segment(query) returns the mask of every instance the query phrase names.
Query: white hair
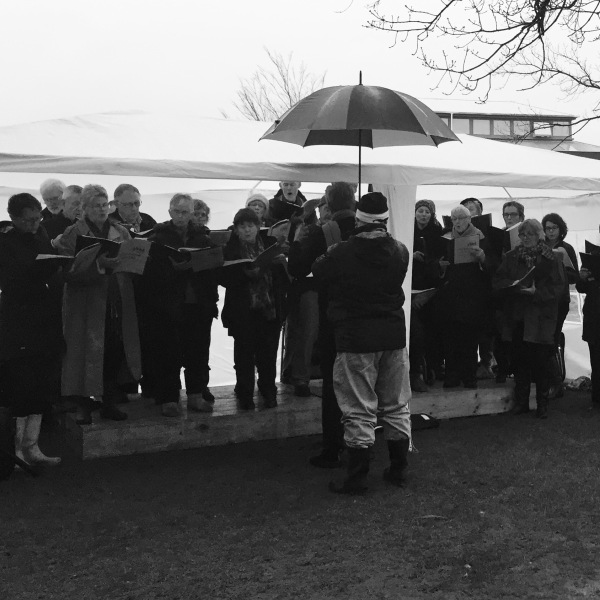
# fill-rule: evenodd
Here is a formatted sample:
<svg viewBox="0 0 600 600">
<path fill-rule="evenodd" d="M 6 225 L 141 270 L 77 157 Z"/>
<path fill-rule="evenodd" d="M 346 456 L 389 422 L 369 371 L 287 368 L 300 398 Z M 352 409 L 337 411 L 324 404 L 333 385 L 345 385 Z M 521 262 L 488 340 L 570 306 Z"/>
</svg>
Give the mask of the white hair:
<svg viewBox="0 0 600 600">
<path fill-rule="evenodd" d="M 466 216 L 469 217 L 471 216 L 469 209 L 462 205 L 458 205 L 460 206 L 457 206 L 451 210 L 451 218 L 458 217 Z"/>
<path fill-rule="evenodd" d="M 60 180 L 51 178 L 42 182 L 40 186 L 40 192 L 42 197 L 46 197 L 50 195 L 54 192 L 56 192 L 56 195 L 62 195 L 66 187 L 66 184 Z"/>
</svg>

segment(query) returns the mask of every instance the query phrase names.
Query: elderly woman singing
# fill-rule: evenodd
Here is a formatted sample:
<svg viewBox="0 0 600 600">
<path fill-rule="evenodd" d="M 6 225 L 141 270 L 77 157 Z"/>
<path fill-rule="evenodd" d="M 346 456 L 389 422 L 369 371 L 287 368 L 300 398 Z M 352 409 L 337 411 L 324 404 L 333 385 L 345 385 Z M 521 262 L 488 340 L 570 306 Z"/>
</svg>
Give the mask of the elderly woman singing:
<svg viewBox="0 0 600 600">
<path fill-rule="evenodd" d="M 514 414 L 523 414 L 529 411 L 530 384 L 533 380 L 536 385 L 537 417 L 547 418 L 549 382 L 547 367 L 548 360 L 553 351 L 554 337 L 561 298 L 568 292 L 567 279 L 563 263 L 544 242 L 544 231 L 541 224 L 535 219 L 526 219 L 519 227 L 520 245 L 505 254 L 493 280 L 494 291 L 503 295 L 503 307 L 502 340 L 511 342 L 511 350 L 515 379 L 515 405 Z"/>
<path fill-rule="evenodd" d="M 106 419 L 123 420 L 128 416 L 115 405 L 124 395 L 119 385 L 140 379 L 141 364 L 137 317 L 130 273 L 111 272 L 119 263 L 119 258 L 109 258 L 99 244 L 78 252 L 71 270 L 65 274 L 66 284 L 63 303 L 64 329 L 66 353 L 63 363 L 62 395 L 86 397 L 102 396 L 101 416 Z M 130 239 L 130 234 L 124 227 L 109 220 L 108 194 L 100 185 L 85 185 L 81 195 L 83 218 L 65 231 L 57 247 L 62 254 L 75 255 L 78 235 L 121 242 Z M 80 408 L 77 420 L 83 424 L 91 424 L 90 405 L 84 402 Z"/>
</svg>

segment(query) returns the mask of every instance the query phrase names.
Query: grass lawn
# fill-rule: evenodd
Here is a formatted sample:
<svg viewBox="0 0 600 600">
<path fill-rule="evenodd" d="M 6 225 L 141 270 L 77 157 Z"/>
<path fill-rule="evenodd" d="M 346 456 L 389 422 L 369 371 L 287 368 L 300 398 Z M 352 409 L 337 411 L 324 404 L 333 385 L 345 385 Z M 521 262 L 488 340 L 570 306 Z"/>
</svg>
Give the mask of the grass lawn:
<svg viewBox="0 0 600 600">
<path fill-rule="evenodd" d="M 415 432 L 410 485 L 403 490 L 387 486 L 380 477 L 387 460 L 383 440 L 378 440 L 371 467 L 370 492 L 364 497 L 340 497 L 327 491 L 328 480 L 342 477 L 343 471 L 321 471 L 308 466 L 307 458 L 318 450 L 319 438 L 312 437 L 83 462 L 66 458 L 62 466 L 33 479 L 20 472 L 0 485 L 0 598 L 4 600 L 39 599 L 288 599 L 412 599 L 600 598 L 600 411 L 588 411 L 589 394 L 568 392 L 564 399 L 552 401 L 547 422 L 528 416 L 477 417 L 443 422 L 439 429 Z"/>
</svg>

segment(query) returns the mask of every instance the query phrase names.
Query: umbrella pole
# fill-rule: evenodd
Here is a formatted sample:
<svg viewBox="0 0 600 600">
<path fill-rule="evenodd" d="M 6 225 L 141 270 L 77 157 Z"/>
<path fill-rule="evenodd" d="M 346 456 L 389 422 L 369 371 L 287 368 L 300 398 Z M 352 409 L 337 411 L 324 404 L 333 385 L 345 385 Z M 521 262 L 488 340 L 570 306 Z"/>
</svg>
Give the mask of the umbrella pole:
<svg viewBox="0 0 600 600">
<path fill-rule="evenodd" d="M 358 169 L 358 198 L 360 201 L 361 193 L 361 153 L 362 155 L 361 134 L 362 130 L 360 128 L 358 131 L 358 150 L 359 154 Z"/>
</svg>

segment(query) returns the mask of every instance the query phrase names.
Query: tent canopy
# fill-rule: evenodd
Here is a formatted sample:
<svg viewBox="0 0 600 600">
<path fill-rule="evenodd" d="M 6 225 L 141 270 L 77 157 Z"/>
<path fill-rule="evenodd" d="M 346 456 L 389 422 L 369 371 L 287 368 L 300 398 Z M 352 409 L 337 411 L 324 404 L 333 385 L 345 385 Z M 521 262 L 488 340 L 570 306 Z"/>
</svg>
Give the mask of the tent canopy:
<svg viewBox="0 0 600 600">
<path fill-rule="evenodd" d="M 272 141 L 257 141 L 270 125 L 262 122 L 214 119 L 182 114 L 163 114 L 136 112 L 114 112 L 16 125 L 0 128 L 0 172 L 95 174 L 203 179 L 288 180 L 327 182 L 338 180 L 355 181 L 357 177 L 357 148 L 321 146 L 308 148 Z M 461 135 L 462 143 L 450 142 L 439 147 L 394 147 L 363 151 L 363 180 L 372 183 L 408 186 L 433 184 L 444 185 L 478 185 L 546 189 L 600 191 L 600 166 L 597 161 Z"/>
</svg>

